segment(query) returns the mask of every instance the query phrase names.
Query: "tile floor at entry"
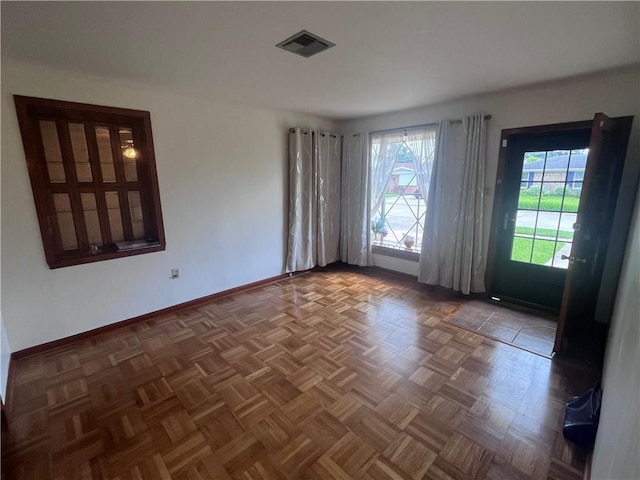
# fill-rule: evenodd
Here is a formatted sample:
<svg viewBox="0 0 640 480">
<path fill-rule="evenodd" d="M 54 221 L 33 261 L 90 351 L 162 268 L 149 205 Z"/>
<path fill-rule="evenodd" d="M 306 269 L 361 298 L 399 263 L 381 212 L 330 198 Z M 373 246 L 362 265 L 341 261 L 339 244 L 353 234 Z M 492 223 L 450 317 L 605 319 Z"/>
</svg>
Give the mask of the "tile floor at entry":
<svg viewBox="0 0 640 480">
<path fill-rule="evenodd" d="M 447 320 L 452 324 L 527 350 L 549 357 L 552 353 L 555 339 L 557 324 L 556 316 L 511 308 L 487 301 L 472 300 L 467 302 L 454 314 Z"/>
<path fill-rule="evenodd" d="M 2 436 L 2 479 L 7 480 L 148 480 L 277 479 L 582 480 L 588 454 L 567 443 L 560 432 L 566 399 L 589 388 L 597 374 L 576 365 L 561 363 L 462 329 L 446 321 L 466 300 L 410 280 L 357 269 L 323 269 L 245 291 L 15 361 L 11 399 L 10 431 Z"/>
</svg>

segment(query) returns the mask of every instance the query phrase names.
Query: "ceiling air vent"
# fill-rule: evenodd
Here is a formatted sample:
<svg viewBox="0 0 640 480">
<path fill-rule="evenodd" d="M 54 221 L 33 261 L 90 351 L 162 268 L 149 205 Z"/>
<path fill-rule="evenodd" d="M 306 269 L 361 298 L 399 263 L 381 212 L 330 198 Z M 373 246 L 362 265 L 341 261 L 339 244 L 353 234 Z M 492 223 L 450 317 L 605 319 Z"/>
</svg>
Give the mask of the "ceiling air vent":
<svg viewBox="0 0 640 480">
<path fill-rule="evenodd" d="M 276 46 L 285 50 L 302 56 L 307 58 L 335 46 L 335 44 L 305 30 L 301 31 L 276 45 Z"/>
</svg>

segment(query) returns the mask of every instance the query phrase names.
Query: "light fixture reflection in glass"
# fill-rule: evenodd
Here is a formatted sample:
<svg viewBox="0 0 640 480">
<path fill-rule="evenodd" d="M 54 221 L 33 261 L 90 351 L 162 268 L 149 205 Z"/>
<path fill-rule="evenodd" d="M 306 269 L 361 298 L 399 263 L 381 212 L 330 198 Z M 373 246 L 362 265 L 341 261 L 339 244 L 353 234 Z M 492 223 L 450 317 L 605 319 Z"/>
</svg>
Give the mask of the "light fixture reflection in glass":
<svg viewBox="0 0 640 480">
<path fill-rule="evenodd" d="M 130 159 L 135 159 L 137 155 L 137 153 L 133 146 L 133 140 L 127 140 L 126 144 L 122 146 L 123 152 L 122 150 L 122 154 L 126 157 Z"/>
</svg>

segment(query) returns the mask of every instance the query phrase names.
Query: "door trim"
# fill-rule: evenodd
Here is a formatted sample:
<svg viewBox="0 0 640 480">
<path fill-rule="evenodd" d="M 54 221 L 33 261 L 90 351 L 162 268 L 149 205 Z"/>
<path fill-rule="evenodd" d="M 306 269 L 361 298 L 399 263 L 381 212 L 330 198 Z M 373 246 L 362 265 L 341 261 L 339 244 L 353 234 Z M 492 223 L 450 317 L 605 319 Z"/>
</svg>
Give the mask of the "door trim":
<svg viewBox="0 0 640 480">
<path fill-rule="evenodd" d="M 575 318 L 588 319 L 588 323 L 584 323 L 580 326 L 588 333 L 593 333 L 597 327 L 594 316 L 599 303 L 603 277 L 609 250 L 609 245 L 613 232 L 615 214 L 620 205 L 619 201 L 620 187 L 626 163 L 628 147 L 634 116 L 616 117 L 609 117 L 602 113 L 597 113 L 594 118 L 589 147 L 589 158 L 595 157 L 587 163 L 584 180 L 584 187 L 578 211 L 578 222 L 599 226 L 599 233 L 594 257 L 589 259 L 591 273 L 586 275 L 594 279 L 587 287 L 587 292 L 578 279 L 585 279 L 573 269 L 568 270 L 564 289 L 554 347 L 554 352 L 566 351 L 567 334 L 573 326 L 574 332 L 577 324 Z M 594 195 L 590 192 L 601 182 L 594 181 L 596 170 L 607 170 L 608 189 L 604 192 L 606 204 L 598 203 L 598 208 L 594 208 L 593 201 Z M 576 290 L 592 302 L 593 310 L 587 312 L 588 318 L 580 310 L 576 311 L 576 305 L 584 306 L 585 301 L 575 302 Z M 585 247 L 585 241 L 574 239 L 571 254 L 589 257 L 589 246 Z M 607 213 L 601 223 L 593 222 L 593 211 L 603 211 Z M 606 341 L 606 335 L 600 345 L 603 352 Z M 591 209 L 584 206 L 591 200 Z M 623 235 L 628 236 L 628 224 Z M 615 276 L 619 278 L 620 269 Z M 602 132 L 609 132 L 608 136 Z"/>
<path fill-rule="evenodd" d="M 559 133 L 570 131 L 587 130 L 591 131 L 593 119 L 581 121 L 523 127 L 507 129 L 502 129 L 500 140 L 498 162 L 495 185 L 493 206 L 486 266 L 485 273 L 485 283 L 488 296 L 491 296 L 493 289 L 493 283 L 498 232 L 501 227 L 501 212 L 503 208 L 504 197 L 503 184 L 506 169 L 507 157 L 507 147 L 509 138 L 518 135 L 529 135 Z"/>
</svg>

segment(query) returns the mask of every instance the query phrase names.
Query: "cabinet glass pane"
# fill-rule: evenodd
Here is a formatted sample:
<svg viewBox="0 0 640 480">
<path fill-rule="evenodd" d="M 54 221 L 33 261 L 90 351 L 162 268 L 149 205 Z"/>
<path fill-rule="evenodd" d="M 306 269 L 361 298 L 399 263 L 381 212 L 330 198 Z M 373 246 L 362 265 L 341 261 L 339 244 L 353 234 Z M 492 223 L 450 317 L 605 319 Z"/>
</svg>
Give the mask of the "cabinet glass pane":
<svg viewBox="0 0 640 480">
<path fill-rule="evenodd" d="M 96 126 L 95 129 L 98 148 L 98 154 L 100 163 L 103 182 L 115 182 L 116 180 L 115 168 L 114 167 L 109 128 L 106 126 Z"/>
<path fill-rule="evenodd" d="M 70 200 L 69 194 L 63 193 L 53 194 L 54 205 L 61 237 L 62 245 L 63 250 L 74 250 L 78 248 L 76 232 Z"/>
<path fill-rule="evenodd" d="M 85 133 L 85 129 L 83 124 L 73 123 L 69 123 L 69 131 L 73 155 L 76 168 L 76 173 L 78 182 L 91 182 L 93 179 L 89 159 L 87 143 Z"/>
<path fill-rule="evenodd" d="M 140 195 L 140 191 L 128 191 L 128 197 L 130 212 L 133 234 L 134 239 L 136 240 L 145 238 L 143 215 L 141 204 Z"/>
<path fill-rule="evenodd" d="M 43 120 L 39 122 L 43 144 L 45 157 L 50 183 L 66 183 L 66 178 L 59 141 L 56 123 L 53 121 L 47 121 Z"/>
<path fill-rule="evenodd" d="M 95 194 L 91 193 L 82 193 L 81 196 L 82 204 L 87 232 L 89 244 L 102 245 L 102 238 L 96 201 Z"/>
<path fill-rule="evenodd" d="M 124 236 L 119 198 L 117 192 L 105 192 L 105 198 L 107 206 L 109 222 L 111 231 L 112 240 L 115 242 L 124 240 Z"/>
<path fill-rule="evenodd" d="M 132 130 L 129 128 L 121 127 L 119 130 L 120 141 L 121 145 L 125 176 L 125 180 L 129 182 L 137 181 L 137 159 L 138 153 L 135 147 L 133 139 Z"/>
</svg>

